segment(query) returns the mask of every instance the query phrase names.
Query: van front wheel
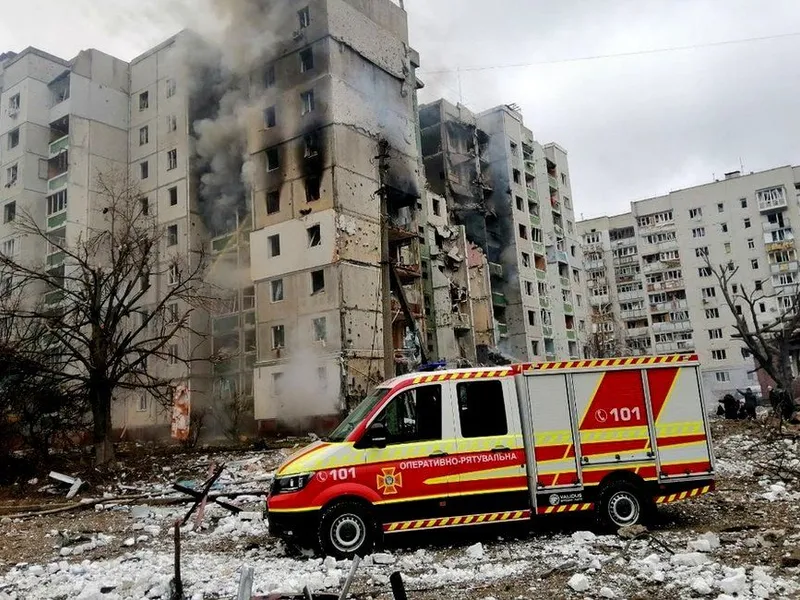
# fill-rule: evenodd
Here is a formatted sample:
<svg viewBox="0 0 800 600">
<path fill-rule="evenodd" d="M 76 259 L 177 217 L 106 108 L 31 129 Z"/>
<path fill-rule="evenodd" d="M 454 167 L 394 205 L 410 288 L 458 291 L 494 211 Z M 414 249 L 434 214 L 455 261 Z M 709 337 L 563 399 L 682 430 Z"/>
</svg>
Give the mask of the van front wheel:
<svg viewBox="0 0 800 600">
<path fill-rule="evenodd" d="M 374 544 L 375 536 L 375 524 L 367 508 L 361 503 L 349 501 L 344 501 L 332 505 L 324 510 L 320 519 L 318 534 L 319 543 L 322 551 L 327 555 L 342 559 L 350 559 L 356 555 L 365 556 L 371 552 Z"/>
</svg>

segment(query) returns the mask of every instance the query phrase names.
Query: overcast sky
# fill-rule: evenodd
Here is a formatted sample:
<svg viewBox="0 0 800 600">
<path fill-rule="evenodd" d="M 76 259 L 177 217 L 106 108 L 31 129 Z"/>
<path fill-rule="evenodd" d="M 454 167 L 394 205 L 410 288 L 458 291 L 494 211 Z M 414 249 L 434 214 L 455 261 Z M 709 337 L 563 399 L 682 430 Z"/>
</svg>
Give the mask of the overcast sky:
<svg viewBox="0 0 800 600">
<path fill-rule="evenodd" d="M 444 96 L 479 111 L 501 103 L 517 103 L 539 142 L 556 141 L 569 151 L 575 211 L 588 217 L 627 210 L 630 201 L 709 181 L 743 165 L 746 172 L 800 162 L 800 2 L 794 0 L 480 0 L 404 0 L 410 15 L 411 40 L 422 58 L 423 102 Z M 35 46 L 69 59 L 82 48 L 93 47 L 128 60 L 190 23 L 198 2 L 190 0 L 29 0 L 6 3 L 0 23 L 0 51 Z M 560 62 L 581 58 L 765 37 L 785 36 L 767 40 L 603 59 Z M 456 69 L 490 68 L 461 72 L 461 86 Z M 528 67 L 503 68 L 524 63 L 539 63 Z"/>
</svg>

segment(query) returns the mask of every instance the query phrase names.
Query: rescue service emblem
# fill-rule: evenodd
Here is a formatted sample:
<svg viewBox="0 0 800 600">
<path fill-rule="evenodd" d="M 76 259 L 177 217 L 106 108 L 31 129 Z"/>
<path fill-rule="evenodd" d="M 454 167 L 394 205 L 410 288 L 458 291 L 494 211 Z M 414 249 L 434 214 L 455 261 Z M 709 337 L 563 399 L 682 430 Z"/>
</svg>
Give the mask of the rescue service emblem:
<svg viewBox="0 0 800 600">
<path fill-rule="evenodd" d="M 380 474 L 377 475 L 377 487 L 385 495 L 392 495 L 398 493 L 398 488 L 402 488 L 402 473 L 399 473 L 393 468 L 383 468 Z"/>
<path fill-rule="evenodd" d="M 557 494 L 553 494 L 549 496 L 549 502 L 551 506 L 556 506 L 560 504 L 560 498 Z"/>
</svg>

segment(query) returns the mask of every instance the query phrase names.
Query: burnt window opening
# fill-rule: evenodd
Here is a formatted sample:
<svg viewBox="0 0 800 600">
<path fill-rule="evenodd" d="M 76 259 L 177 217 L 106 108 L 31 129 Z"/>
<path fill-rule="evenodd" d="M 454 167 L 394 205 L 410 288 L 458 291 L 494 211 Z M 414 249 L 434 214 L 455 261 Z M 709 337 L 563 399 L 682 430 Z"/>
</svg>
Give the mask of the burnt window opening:
<svg viewBox="0 0 800 600">
<path fill-rule="evenodd" d="M 308 6 L 298 11 L 298 16 L 300 29 L 304 29 L 310 27 L 310 10 Z"/>
<path fill-rule="evenodd" d="M 516 199 L 516 206 L 517 210 L 522 211 L 524 211 L 524 202 L 522 197 L 517 196 Z"/>
<path fill-rule="evenodd" d="M 20 129 L 18 128 L 12 131 L 7 135 L 9 135 L 8 140 L 8 149 L 12 149 L 19 145 L 20 139 Z"/>
<path fill-rule="evenodd" d="M 272 106 L 265 109 L 264 114 L 264 119 L 266 128 L 272 128 L 276 126 L 276 106 Z"/>
<path fill-rule="evenodd" d="M 280 212 L 280 193 L 277 191 L 271 191 L 273 192 L 268 192 L 266 202 L 267 212 L 268 216 Z"/>
<path fill-rule="evenodd" d="M 312 295 L 320 293 L 325 290 L 325 278 L 324 271 L 320 270 L 311 273 L 311 293 Z"/>
<path fill-rule="evenodd" d="M 275 66 L 273 65 L 266 68 L 264 76 L 264 84 L 267 89 L 274 87 L 276 84 L 276 73 Z"/>
<path fill-rule="evenodd" d="M 142 197 L 139 201 L 140 203 L 141 213 L 144 217 L 149 215 L 149 201 L 147 197 Z"/>
<path fill-rule="evenodd" d="M 439 216 L 440 216 L 441 211 L 440 202 L 438 199 L 433 199 L 433 209 L 434 215 Z"/>
<path fill-rule="evenodd" d="M 305 135 L 304 140 L 305 147 L 304 154 L 305 158 L 310 158 L 318 156 L 319 152 L 319 135 L 316 133 Z"/>
<path fill-rule="evenodd" d="M 168 161 L 167 170 L 172 170 L 176 169 L 178 165 L 177 160 L 177 148 L 172 150 L 168 151 L 167 155 Z"/>
<path fill-rule="evenodd" d="M 176 206 L 178 203 L 178 189 L 177 187 L 173 187 L 169 189 L 169 200 L 170 206 Z"/>
<path fill-rule="evenodd" d="M 269 253 L 269 258 L 280 256 L 281 252 L 280 237 L 279 235 L 273 235 L 268 237 Z"/>
<path fill-rule="evenodd" d="M 309 202 L 315 201 L 320 199 L 321 193 L 320 194 L 321 186 L 321 178 L 318 176 L 310 176 L 305 179 L 306 197 L 306 201 Z"/>
<path fill-rule="evenodd" d="M 140 163 L 140 178 L 143 180 L 148 178 L 149 176 L 149 165 L 148 161 L 144 161 Z"/>
<path fill-rule="evenodd" d="M 527 228 L 523 225 L 521 224 L 517 227 L 519 227 L 519 237 L 522 239 L 528 239 L 528 237 Z"/>
<path fill-rule="evenodd" d="M 167 231 L 167 246 L 174 246 L 178 244 L 178 228 L 177 224 L 168 226 Z"/>
<path fill-rule="evenodd" d="M 308 91 L 301 93 L 302 116 L 308 114 L 315 110 L 315 98 L 313 89 Z"/>
<path fill-rule="evenodd" d="M 280 167 L 279 152 L 278 148 L 271 148 L 266 151 L 267 161 L 267 172 L 276 170 Z"/>
<path fill-rule="evenodd" d="M 145 126 L 139 129 L 139 145 L 141 146 L 145 145 L 149 143 L 149 126 Z"/>
<path fill-rule="evenodd" d="M 515 169 L 513 171 L 513 180 L 515 184 L 521 184 L 521 173 L 519 170 Z"/>
<path fill-rule="evenodd" d="M 139 94 L 139 111 L 141 112 L 149 108 L 149 92 L 146 91 Z"/>
<path fill-rule="evenodd" d="M 319 224 L 317 224 L 307 228 L 308 246 L 311 247 L 316 247 L 321 245 L 321 228 Z"/>
<path fill-rule="evenodd" d="M 301 51 L 299 57 L 300 55 L 300 69 L 301 73 L 304 73 L 314 69 L 314 59 L 313 52 L 312 48 L 308 48 Z"/>
</svg>

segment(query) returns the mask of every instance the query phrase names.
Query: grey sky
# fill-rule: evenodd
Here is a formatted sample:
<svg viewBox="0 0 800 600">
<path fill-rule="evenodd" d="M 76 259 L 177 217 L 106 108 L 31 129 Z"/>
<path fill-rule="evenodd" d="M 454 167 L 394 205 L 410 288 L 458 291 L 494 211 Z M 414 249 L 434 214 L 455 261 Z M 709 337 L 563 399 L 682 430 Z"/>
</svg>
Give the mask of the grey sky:
<svg viewBox="0 0 800 600">
<path fill-rule="evenodd" d="M 780 39 L 606 59 L 461 72 L 463 101 L 475 111 L 511 101 L 521 106 L 528 125 L 541 142 L 557 141 L 569 151 L 576 211 L 590 216 L 626 210 L 630 201 L 705 182 L 743 164 L 746 172 L 800 162 L 800 60 L 800 35 Z M 800 2 L 794 0 L 404 0 L 410 15 L 412 44 L 422 55 L 423 102 L 442 96 L 459 100 L 458 74 L 431 71 L 551 61 L 800 32 Z M 63 57 L 73 57 L 81 48 L 94 47 L 127 60 L 192 22 L 198 13 L 198 2 L 189 0 L 27 0 L 6 5 L 0 25 L 0 51 L 33 45 Z"/>
</svg>

